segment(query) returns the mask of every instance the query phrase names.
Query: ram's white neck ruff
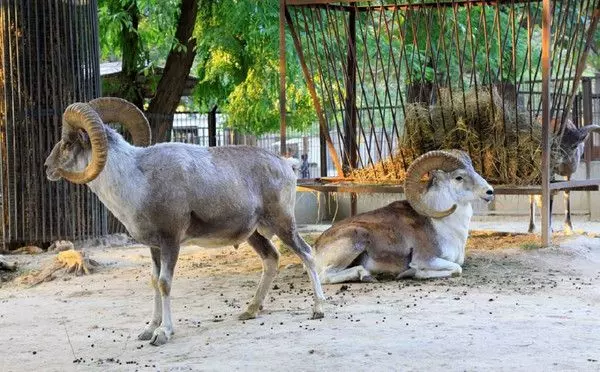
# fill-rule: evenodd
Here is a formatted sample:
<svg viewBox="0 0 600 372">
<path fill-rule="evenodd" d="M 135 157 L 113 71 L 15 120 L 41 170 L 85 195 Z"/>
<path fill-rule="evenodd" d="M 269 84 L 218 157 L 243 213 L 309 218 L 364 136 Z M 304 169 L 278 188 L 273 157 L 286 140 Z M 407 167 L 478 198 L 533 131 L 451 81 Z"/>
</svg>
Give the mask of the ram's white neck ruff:
<svg viewBox="0 0 600 372">
<path fill-rule="evenodd" d="M 446 210 L 457 204 L 457 208 L 453 214 L 443 218 L 432 218 L 432 224 L 436 233 L 441 255 L 440 257 L 450 261 L 455 262 L 461 265 L 464 261 L 466 244 L 469 233 L 470 222 L 473 214 L 472 206 L 470 202 L 456 203 L 449 198 L 450 192 L 447 190 L 440 190 L 432 187 L 423 194 L 422 199 L 425 204 L 436 210 Z"/>
<path fill-rule="evenodd" d="M 132 226 L 134 222 L 132 219 L 136 215 L 135 211 L 139 210 L 143 199 L 144 191 L 148 185 L 133 184 L 136 182 L 145 182 L 145 177 L 139 177 L 140 171 L 136 165 L 137 153 L 140 149 L 132 146 L 123 139 L 118 139 L 114 142 L 109 142 L 108 157 L 106 164 L 104 168 L 97 178 L 87 184 L 91 191 L 95 193 L 103 204 L 127 227 Z M 130 192 L 135 189 L 138 192 Z"/>
</svg>

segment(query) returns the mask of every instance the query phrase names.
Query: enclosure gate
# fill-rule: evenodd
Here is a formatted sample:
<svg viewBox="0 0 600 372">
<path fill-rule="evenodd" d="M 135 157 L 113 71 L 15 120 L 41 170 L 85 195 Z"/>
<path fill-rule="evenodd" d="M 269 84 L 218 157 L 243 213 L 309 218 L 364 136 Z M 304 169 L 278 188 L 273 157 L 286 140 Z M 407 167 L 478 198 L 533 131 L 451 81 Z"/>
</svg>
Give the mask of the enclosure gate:
<svg viewBox="0 0 600 372">
<path fill-rule="evenodd" d="M 78 239 L 107 234 L 106 210 L 86 186 L 79 186 L 65 181 L 48 182 L 45 175 L 44 160 L 60 137 L 62 111 L 73 101 L 87 101 L 100 95 L 99 72 L 97 8 L 96 0 L 34 1 L 0 0 L 0 153 L 2 157 L 0 168 L 2 249 L 27 244 L 47 244 L 56 239 Z"/>
<path fill-rule="evenodd" d="M 543 194 L 542 244 L 550 244 L 549 201 L 550 194 L 559 190 L 597 190 L 600 180 L 551 182 L 550 166 L 567 121 L 572 120 L 571 111 L 600 14 L 600 0 L 522 0 L 382 1 L 280 0 L 280 35 L 285 36 L 286 25 L 315 107 L 322 135 L 339 175 L 333 179 L 321 180 L 302 185 L 316 190 L 360 192 L 402 192 L 400 184 L 411 160 L 432 149 L 459 148 L 469 153 L 477 170 L 494 185 L 498 193 L 521 194 Z M 285 64 L 286 38 L 280 41 L 282 142 L 285 142 Z M 330 133 L 337 136 L 338 147 L 334 146 Z M 542 94 L 531 94 L 538 89 Z"/>
</svg>

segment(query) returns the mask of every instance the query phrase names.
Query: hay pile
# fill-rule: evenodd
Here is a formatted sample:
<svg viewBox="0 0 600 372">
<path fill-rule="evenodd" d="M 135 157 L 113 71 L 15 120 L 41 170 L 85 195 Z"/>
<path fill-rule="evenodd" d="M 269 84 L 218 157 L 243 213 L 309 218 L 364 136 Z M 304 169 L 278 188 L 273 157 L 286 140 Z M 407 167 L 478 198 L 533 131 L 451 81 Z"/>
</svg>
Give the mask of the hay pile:
<svg viewBox="0 0 600 372">
<path fill-rule="evenodd" d="M 497 89 L 479 88 L 464 92 L 441 89 L 437 104 L 430 106 L 420 103 L 412 103 L 405 107 L 404 133 L 400 146 L 393 157 L 368 168 L 354 170 L 349 174 L 351 178 L 362 181 L 404 181 L 405 164 L 409 164 L 418 156 L 428 151 L 443 149 L 462 149 L 470 154 L 475 168 L 490 182 L 498 184 L 521 185 L 538 183 L 541 177 L 539 160 L 541 155 L 541 126 L 532 124 L 528 114 L 519 109 L 512 100 L 502 98 Z"/>
</svg>

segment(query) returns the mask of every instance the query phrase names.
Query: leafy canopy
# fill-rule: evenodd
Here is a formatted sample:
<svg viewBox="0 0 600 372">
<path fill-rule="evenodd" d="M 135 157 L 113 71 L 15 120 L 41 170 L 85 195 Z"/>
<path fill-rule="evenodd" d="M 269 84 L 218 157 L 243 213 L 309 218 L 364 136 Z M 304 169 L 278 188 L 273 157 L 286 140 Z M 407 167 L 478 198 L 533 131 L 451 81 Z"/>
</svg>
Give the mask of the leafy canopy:
<svg viewBox="0 0 600 372">
<path fill-rule="evenodd" d="M 217 105 L 222 113 L 226 113 L 228 125 L 245 132 L 257 134 L 279 130 L 279 55 L 278 48 L 279 28 L 279 5 L 276 1 L 240 0 L 201 1 L 194 35 L 198 41 L 195 61 L 190 73 L 200 79 L 192 97 L 183 98 L 187 109 L 208 110 Z M 126 10 L 130 3 L 135 2 L 141 13 L 137 31 L 140 39 L 138 70 L 147 74 L 153 67 L 163 66 L 170 49 L 177 46 L 174 34 L 178 16 L 178 0 L 99 0 L 99 7 L 102 61 L 116 60 L 124 56 L 120 46 L 122 24 L 133 30 L 130 14 Z M 288 50 L 287 67 L 287 122 L 291 128 L 302 129 L 310 125 L 316 118 L 290 39 L 287 43 Z"/>
</svg>

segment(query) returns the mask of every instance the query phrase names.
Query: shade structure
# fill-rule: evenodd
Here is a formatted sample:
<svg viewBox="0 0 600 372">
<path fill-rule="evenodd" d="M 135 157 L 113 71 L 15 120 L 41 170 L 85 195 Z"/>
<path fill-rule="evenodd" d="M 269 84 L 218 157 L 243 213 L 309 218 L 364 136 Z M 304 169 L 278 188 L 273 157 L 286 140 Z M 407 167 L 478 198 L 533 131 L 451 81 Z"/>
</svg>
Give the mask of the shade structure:
<svg viewBox="0 0 600 372">
<path fill-rule="evenodd" d="M 495 185 L 522 187 L 541 184 L 546 208 L 551 187 L 549 169 L 567 123 L 574 120 L 573 103 L 579 90 L 588 50 L 596 32 L 600 11 L 600 0 L 517 0 L 495 1 L 466 0 L 360 1 L 287 0 L 285 18 L 280 21 L 287 28 L 314 102 L 322 133 L 339 177 L 358 182 L 402 182 L 407 168 L 415 158 L 428 151 L 447 148 L 458 148 L 468 152 L 477 170 Z M 542 218 L 547 221 L 547 207 Z"/>
</svg>

